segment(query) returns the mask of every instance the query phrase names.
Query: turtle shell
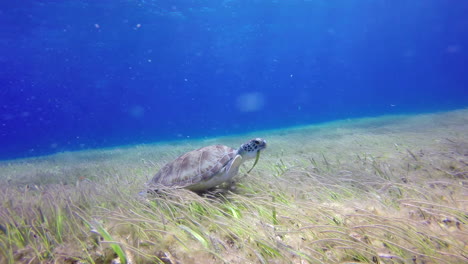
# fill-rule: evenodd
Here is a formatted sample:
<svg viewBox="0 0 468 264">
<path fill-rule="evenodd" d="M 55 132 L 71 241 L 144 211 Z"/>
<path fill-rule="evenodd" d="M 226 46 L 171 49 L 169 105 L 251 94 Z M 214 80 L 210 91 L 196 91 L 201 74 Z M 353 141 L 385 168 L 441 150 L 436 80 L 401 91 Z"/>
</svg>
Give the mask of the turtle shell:
<svg viewBox="0 0 468 264">
<path fill-rule="evenodd" d="M 212 145 L 188 152 L 162 167 L 152 179 L 150 183 L 155 186 L 160 186 L 174 188 L 186 188 L 192 185 L 209 180 L 224 168 L 236 155 L 237 150 L 223 145 Z"/>
</svg>

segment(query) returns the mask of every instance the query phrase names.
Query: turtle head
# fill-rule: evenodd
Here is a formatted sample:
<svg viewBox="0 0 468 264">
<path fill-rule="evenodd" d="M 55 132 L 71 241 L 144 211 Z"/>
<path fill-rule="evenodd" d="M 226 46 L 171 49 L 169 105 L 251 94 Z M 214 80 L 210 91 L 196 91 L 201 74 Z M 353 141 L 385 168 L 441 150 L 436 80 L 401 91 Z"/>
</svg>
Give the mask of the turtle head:
<svg viewBox="0 0 468 264">
<path fill-rule="evenodd" d="M 248 141 L 248 142 L 241 145 L 237 153 L 242 156 L 243 159 L 251 159 L 257 157 L 257 154 L 262 150 L 266 148 L 267 144 L 265 140 L 261 138 L 255 138 Z"/>
</svg>

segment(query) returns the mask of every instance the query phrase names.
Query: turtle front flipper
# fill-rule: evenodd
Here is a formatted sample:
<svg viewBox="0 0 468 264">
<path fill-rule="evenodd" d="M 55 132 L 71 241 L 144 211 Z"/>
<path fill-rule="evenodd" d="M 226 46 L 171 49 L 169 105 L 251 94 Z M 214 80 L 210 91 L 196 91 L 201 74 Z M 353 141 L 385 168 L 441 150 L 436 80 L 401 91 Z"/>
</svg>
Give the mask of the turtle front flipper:
<svg viewBox="0 0 468 264">
<path fill-rule="evenodd" d="M 226 171 L 227 175 L 227 179 L 232 179 L 238 172 L 239 168 L 242 163 L 243 159 L 241 155 L 236 155 L 233 159 Z"/>
</svg>

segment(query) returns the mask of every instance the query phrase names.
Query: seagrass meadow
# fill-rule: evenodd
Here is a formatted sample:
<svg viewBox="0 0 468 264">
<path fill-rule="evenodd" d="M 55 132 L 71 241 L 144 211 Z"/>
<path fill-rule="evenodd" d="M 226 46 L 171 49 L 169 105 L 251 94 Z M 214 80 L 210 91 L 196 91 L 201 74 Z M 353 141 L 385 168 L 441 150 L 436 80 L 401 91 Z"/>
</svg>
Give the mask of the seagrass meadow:
<svg viewBox="0 0 468 264">
<path fill-rule="evenodd" d="M 218 138 L 172 142 L 62 153 L 42 157 L 1 161 L 0 166 L 0 263 L 259 263 L 468 263 L 468 109 L 449 112 L 348 120 L 317 125 Z M 263 152 L 255 169 L 247 176 L 251 161 L 242 166 L 233 186 L 199 194 L 184 190 L 173 190 L 156 194 L 139 195 L 148 180 L 165 164 L 184 152 L 203 146 L 219 143 L 235 147 L 253 137 L 264 137 L 270 146 Z"/>
</svg>

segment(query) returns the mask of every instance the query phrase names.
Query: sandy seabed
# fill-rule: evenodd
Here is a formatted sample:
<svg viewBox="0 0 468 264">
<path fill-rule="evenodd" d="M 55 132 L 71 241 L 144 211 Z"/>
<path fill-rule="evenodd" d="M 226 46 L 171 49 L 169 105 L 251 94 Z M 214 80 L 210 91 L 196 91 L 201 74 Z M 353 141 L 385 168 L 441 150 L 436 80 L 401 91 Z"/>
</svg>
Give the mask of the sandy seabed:
<svg viewBox="0 0 468 264">
<path fill-rule="evenodd" d="M 468 109 L 449 112 L 346 120 L 316 125 L 258 132 L 236 136 L 60 153 L 48 156 L 0 162 L 0 263 L 468 263 Z M 185 190 L 173 190 L 157 195 L 138 196 L 148 180 L 166 163 L 187 151 L 211 144 L 224 144 L 235 148 L 254 136 L 267 139 L 269 146 L 252 172 L 246 175 L 252 161 L 243 165 L 234 185 L 227 189 L 222 186 L 213 192 L 198 194 Z"/>
</svg>

